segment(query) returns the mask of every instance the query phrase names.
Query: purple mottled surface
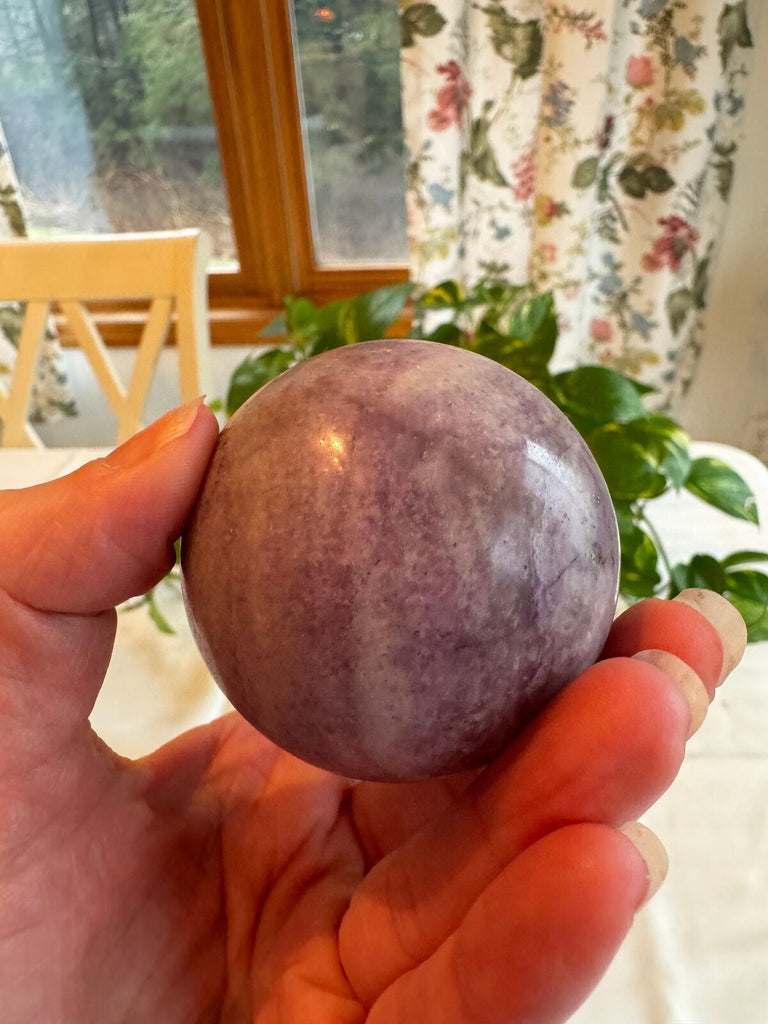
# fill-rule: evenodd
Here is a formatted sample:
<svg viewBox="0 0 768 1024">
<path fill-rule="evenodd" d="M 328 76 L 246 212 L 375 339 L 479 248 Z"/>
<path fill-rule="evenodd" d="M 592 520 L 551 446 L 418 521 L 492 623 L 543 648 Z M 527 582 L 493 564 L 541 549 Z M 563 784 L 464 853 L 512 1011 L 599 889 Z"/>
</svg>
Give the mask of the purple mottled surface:
<svg viewBox="0 0 768 1024">
<path fill-rule="evenodd" d="M 619 558 L 615 513 L 603 480 L 579 433 L 539 391 L 497 363 L 463 350 L 426 342 L 393 341 L 363 343 L 326 353 L 284 373 L 245 404 L 222 431 L 199 501 L 185 536 L 182 559 L 188 612 L 200 649 L 220 687 L 248 720 L 275 742 L 308 761 L 357 778 L 410 779 L 447 773 L 483 763 L 499 751 L 545 701 L 598 656 L 614 614 Z"/>
</svg>

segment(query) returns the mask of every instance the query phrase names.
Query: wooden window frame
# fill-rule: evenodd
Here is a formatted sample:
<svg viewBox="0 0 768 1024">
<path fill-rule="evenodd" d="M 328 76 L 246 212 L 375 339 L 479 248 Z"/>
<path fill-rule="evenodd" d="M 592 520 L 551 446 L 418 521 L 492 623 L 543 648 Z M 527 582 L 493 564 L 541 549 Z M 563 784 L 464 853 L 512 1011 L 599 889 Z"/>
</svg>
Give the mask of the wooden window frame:
<svg viewBox="0 0 768 1024">
<path fill-rule="evenodd" d="M 304 157 L 300 108 L 288 0 L 196 0 L 201 35 L 240 269 L 230 272 L 212 272 L 209 281 L 211 332 L 213 343 L 260 344 L 259 331 L 282 310 L 285 296 L 302 294 L 319 303 L 408 279 L 407 266 L 369 265 L 319 266 L 315 256 Z"/>
</svg>

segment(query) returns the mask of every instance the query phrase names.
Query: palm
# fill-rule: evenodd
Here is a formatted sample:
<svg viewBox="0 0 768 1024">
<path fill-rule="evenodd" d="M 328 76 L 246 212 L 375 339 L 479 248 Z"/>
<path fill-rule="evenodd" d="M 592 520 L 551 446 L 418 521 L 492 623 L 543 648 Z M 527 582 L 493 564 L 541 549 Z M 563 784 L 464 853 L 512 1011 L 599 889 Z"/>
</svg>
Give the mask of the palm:
<svg viewBox="0 0 768 1024">
<path fill-rule="evenodd" d="M 129 765 L 116 758 L 85 728 L 67 763 L 47 769 L 68 778 L 68 792 L 58 788 L 53 799 L 48 777 L 20 779 L 16 800 L 38 811 L 27 827 L 41 837 L 33 858 L 19 857 L 12 889 L 39 892 L 46 919 L 19 917 L 19 904 L 11 899 L 0 912 L 3 935 L 12 927 L 17 935 L 4 949 L 8 972 L 17 974 L 15 1019 L 121 1021 L 126 1018 L 185 1022 L 201 1020 L 310 1020 L 318 1024 L 364 1021 L 366 1014 L 341 966 L 338 929 L 352 895 L 382 848 L 413 827 L 414 801 L 404 800 L 405 814 L 398 814 L 391 796 L 413 788 L 368 787 L 366 796 L 383 805 L 380 819 L 356 823 L 349 782 L 296 761 L 259 736 L 234 714 L 185 736 L 144 761 Z M 31 983 L 25 958 L 32 940 L 46 967 L 63 980 L 50 1001 L 42 986 Z M 435 795 L 449 800 L 449 784 L 434 784 Z M 64 928 L 73 939 L 63 950 L 59 938 Z"/>
<path fill-rule="evenodd" d="M 197 492 L 217 431 L 212 417 L 188 408 L 127 445 L 113 463 L 91 463 L 75 476 L 26 492 L 0 492 L 0 953 L 1 1016 L 12 1024 L 102 1022 L 345 1024 L 489 1024 L 564 1021 L 600 977 L 648 890 L 646 864 L 616 826 L 642 813 L 671 782 L 681 762 L 692 713 L 682 691 L 659 668 L 630 656 L 642 648 L 675 649 L 694 666 L 712 695 L 723 661 L 723 645 L 714 628 L 691 608 L 659 602 L 617 631 L 616 659 L 595 665 L 563 692 L 499 760 L 475 777 L 412 785 L 351 784 L 280 752 L 234 714 L 187 734 L 144 760 L 128 763 L 103 746 L 87 723 L 108 663 L 115 627 L 114 605 L 153 584 L 172 563 L 172 547 Z"/>
</svg>

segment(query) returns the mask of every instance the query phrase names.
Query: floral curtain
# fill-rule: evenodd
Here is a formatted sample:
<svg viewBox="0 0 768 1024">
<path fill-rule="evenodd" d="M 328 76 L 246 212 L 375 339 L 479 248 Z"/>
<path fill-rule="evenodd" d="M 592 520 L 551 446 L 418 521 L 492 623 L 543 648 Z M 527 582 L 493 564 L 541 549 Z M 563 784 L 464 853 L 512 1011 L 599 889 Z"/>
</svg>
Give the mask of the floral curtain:
<svg viewBox="0 0 768 1024">
<path fill-rule="evenodd" d="M 61 363 L 61 352 L 52 323 L 47 330 L 42 345 L 30 401 L 30 421 L 38 423 L 48 421 L 61 414 L 76 415 L 76 410 Z M 20 199 L 18 183 L 2 127 L 0 122 L 0 239 L 26 236 L 26 222 Z M 24 309 L 20 303 L 0 303 L 0 385 L 9 377 L 15 356 L 15 345 L 21 330 Z"/>
<path fill-rule="evenodd" d="M 737 163 L 758 0 L 586 0 L 578 5 L 530 0 L 435 0 L 429 3 L 401 0 L 403 103 L 409 161 L 407 192 L 411 275 L 427 286 L 452 276 L 470 285 L 486 275 L 555 291 L 561 324 L 558 358 L 565 366 L 588 361 L 609 365 L 658 387 L 660 405 L 671 406 L 692 380 L 708 293 Z"/>
</svg>

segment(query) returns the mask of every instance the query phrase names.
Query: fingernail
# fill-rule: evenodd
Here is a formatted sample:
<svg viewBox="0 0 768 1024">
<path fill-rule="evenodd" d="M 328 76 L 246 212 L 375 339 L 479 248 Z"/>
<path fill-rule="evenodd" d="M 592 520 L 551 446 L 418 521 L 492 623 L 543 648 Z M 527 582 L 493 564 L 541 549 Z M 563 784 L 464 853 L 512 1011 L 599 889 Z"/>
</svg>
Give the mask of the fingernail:
<svg viewBox="0 0 768 1024">
<path fill-rule="evenodd" d="M 681 659 L 674 654 L 661 650 L 652 649 L 639 652 L 632 657 L 654 665 L 678 685 L 682 691 L 689 706 L 691 714 L 690 726 L 686 738 L 689 739 L 700 727 L 706 716 L 709 705 L 709 696 L 703 682 L 695 671 Z"/>
<path fill-rule="evenodd" d="M 180 438 L 189 431 L 196 419 L 205 396 L 201 396 L 168 412 L 147 427 L 135 434 L 111 453 L 102 461 L 110 468 L 126 469 L 137 465 L 168 444 Z"/>
<path fill-rule="evenodd" d="M 673 599 L 688 605 L 699 611 L 715 628 L 720 636 L 723 647 L 723 664 L 717 685 L 719 686 L 742 659 L 747 643 L 747 627 L 741 615 L 732 604 L 715 592 L 704 589 L 691 588 L 682 592 Z"/>
<path fill-rule="evenodd" d="M 647 902 L 657 891 L 667 876 L 669 864 L 669 860 L 667 852 L 660 840 L 650 829 L 636 821 L 626 822 L 619 830 L 633 843 L 646 864 L 648 876 L 648 886 L 644 901 Z"/>
</svg>

